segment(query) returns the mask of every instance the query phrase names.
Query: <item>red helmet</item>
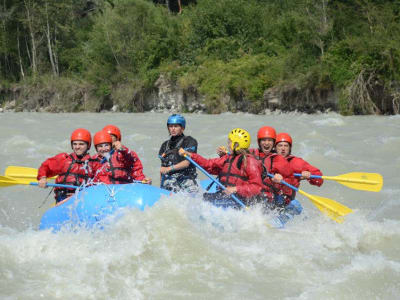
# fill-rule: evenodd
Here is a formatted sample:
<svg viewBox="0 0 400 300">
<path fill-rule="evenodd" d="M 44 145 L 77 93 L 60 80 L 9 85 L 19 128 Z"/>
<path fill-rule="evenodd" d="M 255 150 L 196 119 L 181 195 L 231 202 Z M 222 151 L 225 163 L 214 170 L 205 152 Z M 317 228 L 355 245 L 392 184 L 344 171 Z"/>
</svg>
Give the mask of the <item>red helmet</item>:
<svg viewBox="0 0 400 300">
<path fill-rule="evenodd" d="M 88 150 L 90 149 L 91 145 L 91 135 L 89 131 L 83 128 L 78 128 L 80 129 L 77 129 L 72 132 L 70 140 L 71 140 L 71 146 L 73 141 L 83 141 L 87 143 L 88 145 Z"/>
<path fill-rule="evenodd" d="M 105 131 L 99 131 L 94 135 L 93 142 L 95 146 L 95 147 L 100 144 L 107 143 L 113 144 L 112 143 L 112 139 L 110 135 L 110 134 Z"/>
<path fill-rule="evenodd" d="M 106 133 L 114 135 L 116 136 L 118 141 L 121 141 L 121 136 L 122 138 L 120 130 L 117 126 L 112 125 L 108 125 L 103 128 L 103 131 L 108 132 Z"/>
<path fill-rule="evenodd" d="M 271 138 L 275 140 L 276 138 L 276 132 L 274 128 L 273 127 L 265 126 L 260 128 L 257 134 L 257 140 L 265 138 Z"/>
<path fill-rule="evenodd" d="M 280 142 L 286 142 L 290 144 L 291 147 L 292 145 L 292 140 L 291 136 L 287 133 L 279 133 L 276 137 L 276 144 L 278 144 Z"/>
</svg>

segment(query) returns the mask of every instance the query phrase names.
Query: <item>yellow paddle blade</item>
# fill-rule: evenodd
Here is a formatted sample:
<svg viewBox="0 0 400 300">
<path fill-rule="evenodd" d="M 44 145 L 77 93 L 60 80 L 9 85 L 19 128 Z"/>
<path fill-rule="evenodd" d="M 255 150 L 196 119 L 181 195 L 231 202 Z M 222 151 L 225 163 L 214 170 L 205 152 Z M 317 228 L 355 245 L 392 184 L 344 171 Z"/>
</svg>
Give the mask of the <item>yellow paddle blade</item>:
<svg viewBox="0 0 400 300">
<path fill-rule="evenodd" d="M 337 176 L 322 176 L 323 179 L 334 180 L 341 184 L 353 189 L 360 190 L 378 192 L 382 189 L 383 183 L 383 178 L 381 174 L 375 173 L 353 172 L 351 173 L 344 174 Z"/>
<path fill-rule="evenodd" d="M 39 182 L 35 179 L 36 180 L 28 179 L 17 179 L 13 177 L 3 176 L 0 175 L 0 187 L 3 187 L 15 185 L 30 185 L 31 182 Z"/>
<path fill-rule="evenodd" d="M 19 166 L 8 166 L 5 171 L 5 176 L 9 177 L 13 177 L 14 179 L 21 180 L 29 180 L 29 182 L 33 181 L 31 179 L 35 180 L 36 181 L 38 170 L 34 168 Z M 50 178 L 54 180 L 55 177 Z"/>
<path fill-rule="evenodd" d="M 12 178 L 4 176 L 0 176 L 0 187 L 5 187 L 19 184 L 17 180 L 15 180 Z"/>
<path fill-rule="evenodd" d="M 5 171 L 5 176 L 10 177 L 26 179 L 36 179 L 38 171 L 37 169 L 28 167 L 14 166 L 8 166 Z"/>
<path fill-rule="evenodd" d="M 352 212 L 353 211 L 349 208 L 331 199 L 318 196 L 309 194 L 301 190 L 298 190 L 298 192 L 305 196 L 309 198 L 316 207 L 322 212 L 328 216 L 332 219 L 341 224 L 344 220 L 344 216 Z"/>
</svg>

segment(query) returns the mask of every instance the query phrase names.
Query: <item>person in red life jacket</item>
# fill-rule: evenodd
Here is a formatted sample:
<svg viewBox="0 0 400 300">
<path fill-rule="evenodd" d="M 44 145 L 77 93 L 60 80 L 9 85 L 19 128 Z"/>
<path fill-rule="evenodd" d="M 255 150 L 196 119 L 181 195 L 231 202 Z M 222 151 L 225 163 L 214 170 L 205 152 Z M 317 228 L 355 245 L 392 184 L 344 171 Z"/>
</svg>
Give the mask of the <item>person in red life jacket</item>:
<svg viewBox="0 0 400 300">
<path fill-rule="evenodd" d="M 179 150 L 179 155 L 188 155 L 196 162 L 208 172 L 218 176 L 219 182 L 227 188 L 216 193 L 205 193 L 203 196 L 205 200 L 214 202 L 230 198 L 230 194 L 234 194 L 247 205 L 252 204 L 258 201 L 263 187 L 261 177 L 262 169 L 262 165 L 254 156 L 249 153 L 248 149 L 251 141 L 250 135 L 245 129 L 237 128 L 231 131 L 228 136 L 228 147 L 230 150 L 230 154 L 226 154 L 218 158 L 211 159 L 207 159 L 196 153 L 192 153 L 181 148 Z M 238 207 L 236 203 L 231 199 L 232 206 Z"/>
<path fill-rule="evenodd" d="M 322 178 L 309 178 L 313 175 L 317 175 L 322 176 L 322 172 L 317 168 L 313 166 L 301 158 L 291 155 L 292 139 L 290 135 L 286 133 L 279 133 L 276 138 L 276 150 L 278 154 L 286 158 L 290 165 L 294 173 L 298 173 L 302 175 L 300 178 L 296 176 L 291 178 L 289 182 L 296 187 L 300 187 L 300 181 L 306 179 L 309 183 L 313 185 L 320 186 L 324 183 Z"/>
<path fill-rule="evenodd" d="M 61 184 L 79 186 L 82 184 L 87 182 L 89 178 L 93 176 L 92 170 L 93 164 L 90 159 L 88 152 L 91 146 L 91 135 L 89 131 L 83 128 L 79 128 L 72 132 L 70 140 L 73 153 L 68 154 L 66 153 L 61 153 L 44 161 L 39 168 L 37 176 L 39 187 L 44 188 L 47 186 L 47 178 L 48 178 L 58 175 L 54 183 Z M 76 189 L 56 188 L 54 189 L 56 202 L 57 203 L 72 195 Z"/>
<path fill-rule="evenodd" d="M 275 153 L 274 149 L 276 137 L 276 132 L 274 128 L 269 126 L 263 126 L 258 131 L 257 135 L 258 149 L 250 149 L 250 153 L 256 156 L 261 161 L 264 168 L 262 177 L 265 188 L 264 189 L 264 195 L 271 204 L 280 206 L 284 206 L 290 204 L 292 191 L 287 189 L 284 185 L 280 184 L 280 180 L 290 180 L 293 176 L 293 171 L 290 167 L 289 163 L 285 160 L 285 158 Z M 267 173 L 273 174 L 274 178 L 270 178 Z"/>
<path fill-rule="evenodd" d="M 124 147 L 120 141 L 112 141 L 112 136 L 105 131 L 100 131 L 95 134 L 93 141 L 97 153 L 93 158 L 96 162 L 94 169 L 94 182 L 102 182 L 108 184 L 125 184 L 130 183 L 133 181 L 131 177 L 132 168 L 134 160 L 130 153 L 128 148 Z"/>
<path fill-rule="evenodd" d="M 151 184 L 152 182 L 151 178 L 146 177 L 143 172 L 143 166 L 136 152 L 125 147 L 128 151 L 132 157 L 134 162 L 131 171 L 132 169 L 131 176 L 132 180 L 139 180 L 147 184 Z M 107 125 L 103 128 L 103 132 L 104 131 L 111 135 L 112 141 L 113 143 L 117 141 L 121 141 L 122 137 L 120 129 L 117 126 L 113 125 Z"/>
</svg>

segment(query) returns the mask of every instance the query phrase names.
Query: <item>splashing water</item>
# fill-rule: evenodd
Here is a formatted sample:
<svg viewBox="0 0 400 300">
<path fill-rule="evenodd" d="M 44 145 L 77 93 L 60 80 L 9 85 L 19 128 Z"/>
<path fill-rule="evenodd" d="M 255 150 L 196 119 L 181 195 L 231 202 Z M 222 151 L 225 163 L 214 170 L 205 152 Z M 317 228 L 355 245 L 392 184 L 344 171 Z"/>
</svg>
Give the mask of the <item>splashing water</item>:
<svg viewBox="0 0 400 300">
<path fill-rule="evenodd" d="M 155 206 L 144 211 L 128 210 L 102 230 L 63 231 L 57 234 L 36 230 L 41 216 L 51 203 L 37 209 L 48 191 L 29 186 L 15 186 L 2 188 L 0 195 L 0 297 L 6 299 L 107 299 L 245 299 L 397 299 L 400 292 L 400 221 L 400 176 L 400 117 L 343 117 L 335 114 L 258 116 L 246 114 L 226 114 L 214 116 L 198 114 L 184 116 L 188 119 L 185 134 L 194 136 L 199 142 L 199 153 L 206 157 L 215 157 L 215 148 L 226 143 L 227 133 L 234 127 L 245 128 L 255 137 L 258 128 L 265 125 L 275 126 L 278 132 L 289 132 L 294 140 L 293 153 L 303 156 L 327 175 L 332 176 L 354 171 L 382 173 L 385 185 L 379 194 L 353 190 L 331 181 L 318 188 L 303 183 L 301 188 L 310 193 L 333 199 L 354 209 L 343 224 L 338 224 L 325 217 L 305 198 L 299 198 L 305 210 L 282 230 L 270 229 L 264 224 L 274 216 L 264 216 L 261 208 L 255 207 L 248 211 L 218 209 L 201 200 L 201 196 L 192 197 L 182 194 L 161 198 Z M 70 151 L 68 137 L 74 128 L 84 127 L 95 133 L 106 124 L 114 123 L 125 133 L 123 143 L 137 152 L 144 166 L 144 172 L 158 185 L 160 161 L 157 157 L 160 144 L 169 137 L 164 124 L 169 114 L 70 114 L 0 113 L 0 140 L 0 168 L 2 172 L 9 165 L 38 167 L 43 160 L 62 151 Z M 257 147 L 254 138 L 251 145 Z"/>
</svg>

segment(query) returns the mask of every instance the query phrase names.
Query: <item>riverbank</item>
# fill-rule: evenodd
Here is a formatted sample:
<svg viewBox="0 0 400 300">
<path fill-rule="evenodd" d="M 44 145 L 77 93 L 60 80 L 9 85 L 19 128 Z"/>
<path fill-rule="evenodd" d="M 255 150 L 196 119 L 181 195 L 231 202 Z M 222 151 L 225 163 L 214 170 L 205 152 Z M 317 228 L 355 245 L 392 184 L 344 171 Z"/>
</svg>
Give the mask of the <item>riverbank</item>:
<svg viewBox="0 0 400 300">
<path fill-rule="evenodd" d="M 12 111 L 17 112 L 50 112 L 54 113 L 67 112 L 145 112 L 149 111 L 156 112 L 172 111 L 177 112 L 196 112 L 216 114 L 227 112 L 246 112 L 256 114 L 266 114 L 286 112 L 318 113 L 331 111 L 346 114 L 340 99 L 341 94 L 332 87 L 315 87 L 303 88 L 288 84 L 280 87 L 272 87 L 265 90 L 261 99 L 249 99 L 244 91 L 237 93 L 227 93 L 210 101 L 207 94 L 201 94 L 199 87 L 192 85 L 186 86 L 177 81 L 170 78 L 166 75 L 160 75 L 152 87 L 146 87 L 137 82 L 133 81 L 116 86 L 104 95 L 99 95 L 97 86 L 87 82 L 65 78 L 44 77 L 34 82 L 24 82 L 0 87 L 0 112 Z M 390 114 L 397 113 L 394 106 L 390 107 L 388 103 L 383 100 L 376 107 L 376 112 L 370 110 L 369 114 Z M 397 102 L 392 101 L 393 105 Z"/>
</svg>

